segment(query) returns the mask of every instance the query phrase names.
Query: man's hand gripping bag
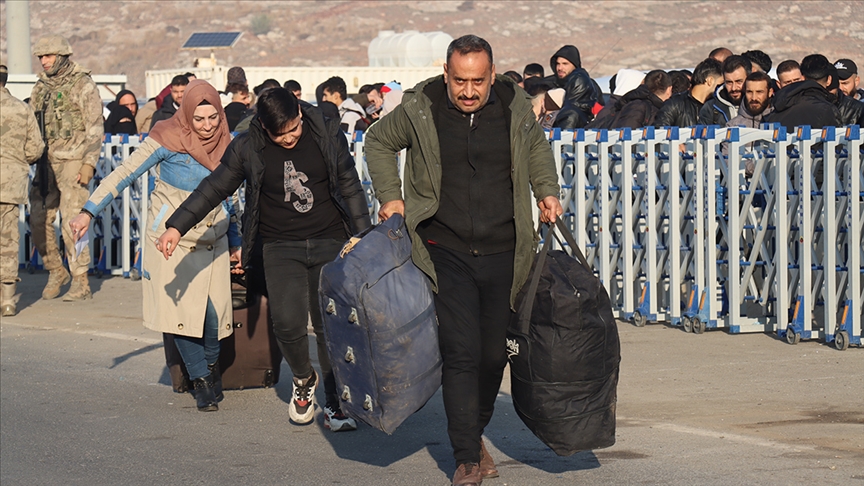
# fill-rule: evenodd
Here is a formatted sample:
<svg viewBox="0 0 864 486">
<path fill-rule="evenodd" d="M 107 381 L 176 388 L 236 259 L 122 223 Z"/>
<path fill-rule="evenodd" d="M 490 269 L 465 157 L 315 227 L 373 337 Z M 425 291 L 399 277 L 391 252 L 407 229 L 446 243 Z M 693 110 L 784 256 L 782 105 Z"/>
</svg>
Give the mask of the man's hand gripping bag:
<svg viewBox="0 0 864 486">
<path fill-rule="evenodd" d="M 542 249 L 535 258 L 529 282 L 517 296 L 517 310 L 508 328 L 507 348 L 510 365 L 512 398 L 517 414 L 531 431 L 558 455 L 567 456 L 579 451 L 609 447 L 615 443 L 615 418 L 620 350 L 617 328 L 608 294 L 589 266 L 572 236 L 559 220 L 555 226 L 566 240 L 576 259 L 563 251 L 549 250 L 555 228 L 551 228 Z"/>
<path fill-rule="evenodd" d="M 407 418 L 422 407 L 441 385 L 441 359 L 438 345 L 436 316 L 431 288 L 428 278 L 413 263 L 411 256 L 411 243 L 402 217 L 397 214 L 387 220 L 348 242 L 334 261 L 325 265 L 321 273 L 319 293 L 328 352 L 341 398 L 341 410 L 349 416 L 390 434 Z"/>
</svg>

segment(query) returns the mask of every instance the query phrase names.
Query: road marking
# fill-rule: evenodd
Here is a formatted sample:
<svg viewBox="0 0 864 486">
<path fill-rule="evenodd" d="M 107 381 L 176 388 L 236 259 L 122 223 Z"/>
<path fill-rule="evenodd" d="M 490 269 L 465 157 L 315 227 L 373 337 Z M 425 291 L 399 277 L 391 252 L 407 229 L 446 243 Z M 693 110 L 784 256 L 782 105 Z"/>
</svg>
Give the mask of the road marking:
<svg viewBox="0 0 864 486">
<path fill-rule="evenodd" d="M 39 326 L 24 324 L 4 322 L 3 326 L 10 326 L 43 331 L 60 331 L 107 338 L 112 339 L 136 342 L 151 345 L 164 343 L 161 339 L 155 339 L 137 336 L 132 336 L 120 333 L 97 331 L 71 329 L 59 327 L 55 327 Z"/>
</svg>

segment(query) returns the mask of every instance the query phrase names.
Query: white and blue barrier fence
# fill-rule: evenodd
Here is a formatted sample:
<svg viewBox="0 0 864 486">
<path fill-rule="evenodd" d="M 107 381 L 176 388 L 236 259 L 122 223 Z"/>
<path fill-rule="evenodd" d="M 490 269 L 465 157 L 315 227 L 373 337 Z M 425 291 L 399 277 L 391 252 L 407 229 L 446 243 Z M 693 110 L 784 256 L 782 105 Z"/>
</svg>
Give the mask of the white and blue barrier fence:
<svg viewBox="0 0 864 486">
<path fill-rule="evenodd" d="M 791 134 L 781 127 L 764 126 L 760 129 L 707 127 L 553 131 L 548 134 L 559 175 L 564 219 L 609 292 L 617 317 L 640 325 L 660 321 L 697 333 L 720 327 L 732 333 L 775 332 L 790 343 L 810 338 L 834 343 L 839 349 L 861 344 L 864 301 L 864 169 L 861 130 L 858 126 L 818 129 L 801 127 Z M 146 174 L 93 220 L 91 235 L 94 271 L 134 277 L 154 174 Z M 125 159 L 142 141 L 138 136 L 111 136 L 105 142 L 94 185 Z M 351 141 L 357 168 L 374 222 L 379 208 L 365 162 L 363 133 L 356 133 Z M 38 268 L 38 259 L 29 248 L 29 238 L 22 238 L 21 262 Z M 402 172 L 407 153 L 393 154 Z M 241 190 L 235 200 L 242 209 L 244 198 Z"/>
</svg>

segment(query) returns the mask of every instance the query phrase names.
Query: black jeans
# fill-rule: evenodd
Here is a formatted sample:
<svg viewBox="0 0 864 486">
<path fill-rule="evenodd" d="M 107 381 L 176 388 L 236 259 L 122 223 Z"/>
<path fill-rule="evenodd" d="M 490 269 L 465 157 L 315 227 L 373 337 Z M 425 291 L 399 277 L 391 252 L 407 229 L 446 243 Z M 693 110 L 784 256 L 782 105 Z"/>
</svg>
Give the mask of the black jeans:
<svg viewBox="0 0 864 486">
<path fill-rule="evenodd" d="M 318 293 L 320 272 L 323 265 L 334 260 L 345 241 L 332 239 L 315 239 L 298 241 L 276 241 L 263 244 L 263 260 L 267 290 L 274 332 L 280 348 L 295 378 L 306 378 L 313 373 L 309 352 L 309 345 L 307 327 L 310 316 L 316 337 L 318 357 L 327 401 L 338 404 L 335 380 L 329 360 L 323 329 Z"/>
<path fill-rule="evenodd" d="M 505 351 L 506 331 L 511 315 L 509 299 L 513 276 L 514 251 L 485 256 L 476 256 L 447 249 L 437 245 L 428 245 L 437 276 L 438 290 L 435 301 L 439 324 L 439 342 L 443 363 L 443 400 L 448 423 L 448 431 L 457 466 L 464 463 L 477 463 L 480 459 L 480 439 L 491 418 L 507 360 Z"/>
</svg>

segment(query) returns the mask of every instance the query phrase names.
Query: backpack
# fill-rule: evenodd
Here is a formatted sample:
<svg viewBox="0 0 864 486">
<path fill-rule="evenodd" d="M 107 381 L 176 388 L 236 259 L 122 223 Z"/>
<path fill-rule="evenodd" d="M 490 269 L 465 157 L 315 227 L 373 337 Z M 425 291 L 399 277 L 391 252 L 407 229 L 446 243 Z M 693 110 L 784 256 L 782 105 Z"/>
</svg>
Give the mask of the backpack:
<svg viewBox="0 0 864 486">
<path fill-rule="evenodd" d="M 529 282 L 517 295 L 517 310 L 508 327 L 506 344 L 511 373 L 511 394 L 517 414 L 531 431 L 558 455 L 565 456 L 584 450 L 609 447 L 615 443 L 615 419 L 620 349 L 617 327 L 607 292 L 593 272 L 572 236 L 559 219 L 555 226 L 565 238 L 576 259 L 563 251 L 549 250 L 555 228 L 550 228 L 543 246 L 535 258 Z"/>
</svg>

